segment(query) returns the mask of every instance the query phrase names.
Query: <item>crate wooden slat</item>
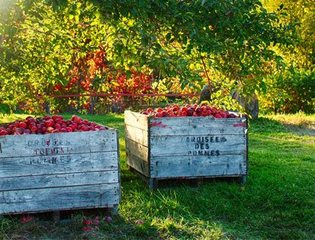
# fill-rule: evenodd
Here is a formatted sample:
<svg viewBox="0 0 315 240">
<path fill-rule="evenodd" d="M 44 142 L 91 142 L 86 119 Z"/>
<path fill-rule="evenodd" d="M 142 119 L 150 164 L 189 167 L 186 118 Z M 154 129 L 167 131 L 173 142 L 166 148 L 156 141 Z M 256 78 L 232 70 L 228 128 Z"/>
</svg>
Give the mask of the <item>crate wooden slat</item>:
<svg viewBox="0 0 315 240">
<path fill-rule="evenodd" d="M 8 191 L 13 189 L 17 190 L 34 189 L 41 189 L 45 184 L 45 188 L 53 187 L 57 187 L 78 186 L 85 185 L 92 181 L 89 179 L 93 179 L 93 184 L 108 184 L 115 183 L 119 181 L 116 168 L 116 170 L 107 170 L 92 172 L 78 172 L 58 174 L 29 175 L 27 176 L 11 177 L 1 178 L 0 187 L 0 191 Z"/>
<path fill-rule="evenodd" d="M 244 181 L 248 171 L 247 156 L 247 118 L 239 118 L 217 119 L 211 117 L 192 117 L 160 118 L 151 118 L 146 115 L 131 111 L 125 111 L 126 149 L 128 166 L 147 178 L 151 184 L 155 185 L 158 180 L 173 178 L 227 177 L 238 177 Z"/>
<path fill-rule="evenodd" d="M 29 157 L 38 156 L 61 155 L 65 153 L 68 155 L 73 154 L 96 152 L 114 152 L 117 148 L 117 143 L 115 139 L 115 130 L 104 130 L 102 131 L 74 132 L 62 133 L 39 135 L 35 134 L 14 136 L 5 136 L 1 138 L 1 158 L 24 157 L 31 156 Z"/>
<path fill-rule="evenodd" d="M 117 130 L 113 129 L 99 131 L 60 133 L 56 133 L 39 135 L 0 136 L 0 214 L 7 214 L 29 212 L 37 212 L 95 208 L 113 208 L 115 212 L 121 198 L 120 197 L 119 154 L 118 143 L 118 135 Z"/>
<path fill-rule="evenodd" d="M 1 213 L 16 213 L 29 212 L 27 213 L 35 212 L 77 209 L 99 208 L 112 207 L 118 203 L 119 199 L 119 189 L 117 184 L 99 184 L 93 186 L 89 185 L 69 187 L 51 188 L 44 188 L 39 191 L 38 189 L 33 189 L 14 191 L 7 191 L 2 193 L 0 199 L 0 205 Z"/>
</svg>

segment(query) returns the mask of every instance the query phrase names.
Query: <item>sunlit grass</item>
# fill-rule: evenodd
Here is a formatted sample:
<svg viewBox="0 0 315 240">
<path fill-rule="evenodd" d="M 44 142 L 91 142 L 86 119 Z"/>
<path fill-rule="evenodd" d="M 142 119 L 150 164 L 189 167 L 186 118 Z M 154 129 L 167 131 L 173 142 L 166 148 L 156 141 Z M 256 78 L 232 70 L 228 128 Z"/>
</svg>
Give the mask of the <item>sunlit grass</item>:
<svg viewBox="0 0 315 240">
<path fill-rule="evenodd" d="M 270 119 L 278 121 L 284 124 L 288 124 L 297 126 L 302 127 L 309 127 L 315 130 L 315 114 L 306 114 L 302 112 L 301 112 L 297 114 L 284 114 L 270 115 L 266 116 Z"/>
<path fill-rule="evenodd" d="M 31 116 L 27 114 L 6 114 L 0 113 L 0 123 L 7 123 L 12 122 L 16 120 L 20 120 L 24 119 L 28 116 Z"/>
</svg>

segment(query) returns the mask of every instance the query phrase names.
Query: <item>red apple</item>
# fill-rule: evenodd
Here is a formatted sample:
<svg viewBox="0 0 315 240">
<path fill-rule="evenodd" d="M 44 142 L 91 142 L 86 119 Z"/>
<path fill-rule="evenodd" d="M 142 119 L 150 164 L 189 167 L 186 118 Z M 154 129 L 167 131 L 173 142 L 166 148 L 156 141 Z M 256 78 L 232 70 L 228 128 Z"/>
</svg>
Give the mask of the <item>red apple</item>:
<svg viewBox="0 0 315 240">
<path fill-rule="evenodd" d="M 72 121 L 78 124 L 81 123 L 82 119 L 79 117 L 75 115 L 73 115 L 71 119 Z"/>
<path fill-rule="evenodd" d="M 30 128 L 30 131 L 34 133 L 37 132 L 38 128 L 34 125 Z"/>
<path fill-rule="evenodd" d="M 54 128 L 52 127 L 47 127 L 47 131 L 46 129 L 47 133 L 52 133 L 54 130 Z"/>
<path fill-rule="evenodd" d="M 53 119 L 49 119 L 45 121 L 44 122 L 45 125 L 48 129 L 48 127 L 52 127 L 54 124 L 54 120 Z"/>
<path fill-rule="evenodd" d="M 18 127 L 22 128 L 26 128 L 27 126 L 28 125 L 24 122 L 19 122 L 19 123 Z"/>
<path fill-rule="evenodd" d="M 0 128 L 0 136 L 8 135 L 9 133 L 6 129 L 2 128 Z"/>
<path fill-rule="evenodd" d="M 69 132 L 73 132 L 73 129 L 70 127 L 66 127 L 66 131 Z"/>
<path fill-rule="evenodd" d="M 32 130 L 26 129 L 24 130 L 24 134 L 31 134 L 32 132 L 30 131 Z"/>
</svg>

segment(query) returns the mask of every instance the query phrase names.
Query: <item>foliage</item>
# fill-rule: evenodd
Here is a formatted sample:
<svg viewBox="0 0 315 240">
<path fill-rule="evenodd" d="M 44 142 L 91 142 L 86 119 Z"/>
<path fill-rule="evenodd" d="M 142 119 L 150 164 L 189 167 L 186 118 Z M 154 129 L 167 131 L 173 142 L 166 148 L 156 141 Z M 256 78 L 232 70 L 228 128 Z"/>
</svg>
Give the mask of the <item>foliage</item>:
<svg viewBox="0 0 315 240">
<path fill-rule="evenodd" d="M 66 85 L 68 80 L 75 70 L 75 64 L 89 52 L 95 52 L 104 42 L 107 34 L 105 25 L 100 25 L 100 17 L 97 13 L 97 9 L 91 4 L 80 1 L 75 1 L 66 7 L 62 13 L 55 14 L 51 6 L 40 0 L 38 1 L 21 1 L 13 7 L 7 16 L 1 15 L 1 23 L 0 27 L 1 41 L 0 57 L 2 74 L 0 75 L 1 85 L 1 97 L 3 102 L 15 107 L 22 103 L 27 106 L 19 106 L 28 109 L 32 112 L 43 112 L 43 106 L 45 102 L 52 102 L 51 94 L 57 85 Z"/>
<path fill-rule="evenodd" d="M 110 16 L 117 25 L 125 19 L 126 23 L 117 40 L 117 56 L 124 55 L 119 53 L 137 48 L 132 57 L 132 65 L 142 62 L 155 70 L 158 66 L 158 71 L 164 76 L 176 76 L 180 77 L 182 85 L 190 84 L 200 80 L 200 73 L 211 71 L 219 72 L 219 74 L 212 75 L 208 78 L 204 76 L 202 82 L 214 82 L 224 91 L 231 91 L 231 87 L 245 94 L 249 94 L 266 89 L 265 84 L 261 77 L 271 73 L 274 68 L 281 67 L 281 58 L 268 46 L 280 44 L 290 45 L 295 37 L 294 24 L 288 22 L 279 24 L 279 16 L 284 11 L 267 12 L 259 1 L 180 1 L 176 0 L 170 1 L 108 1 L 104 2 L 100 0 L 95 2 L 99 3 L 103 16 Z M 115 62 L 126 64 L 126 59 L 117 58 Z M 223 79 L 227 78 L 229 84 L 225 85 Z M 125 40 L 126 44 L 121 46 L 121 40 Z M 176 64 L 176 68 L 172 67 Z"/>
<path fill-rule="evenodd" d="M 153 78 L 152 74 L 148 73 L 143 68 L 142 72 L 131 70 L 127 73 L 121 70 L 114 68 L 108 60 L 106 51 L 101 46 L 100 49 L 93 52 L 87 52 L 85 56 L 74 62 L 73 67 L 69 72 L 69 80 L 65 86 L 57 83 L 54 87 L 54 96 L 58 98 L 53 101 L 57 106 L 58 111 L 62 112 L 69 111 L 70 108 L 78 110 L 84 110 L 90 113 L 105 113 L 104 105 L 112 105 L 112 109 L 115 111 L 123 111 L 126 107 L 133 106 L 142 99 L 141 95 L 144 94 L 154 93 L 152 86 Z M 73 96 L 66 100 L 60 100 L 59 96 L 64 96 L 66 95 Z M 106 93 L 107 95 L 101 94 Z"/>
<path fill-rule="evenodd" d="M 148 69 L 156 81 L 166 79 L 171 83 L 172 78 L 179 79 L 182 87 L 190 86 L 199 91 L 204 83 L 214 82 L 224 93 L 232 88 L 238 88 L 247 95 L 265 88 L 262 77 L 276 67 L 281 67 L 281 59 L 274 50 L 270 49 L 269 45 L 291 45 L 295 37 L 294 25 L 289 21 L 279 24 L 279 13 L 283 11 L 268 12 L 258 0 L 234 1 L 182 1 L 176 0 L 160 1 L 107 1 L 95 0 L 85 1 L 77 0 L 73 1 L 41 0 L 32 1 L 20 0 L 11 10 L 8 16 L 1 15 L 1 76 L 1 100 L 14 108 L 22 103 L 33 112 L 42 112 L 44 103 L 54 102 L 50 95 L 58 84 L 65 86 L 72 77 L 79 74 L 80 85 L 89 85 L 85 78 L 90 78 L 91 87 L 87 91 L 100 89 L 100 85 L 108 80 L 106 73 L 96 68 L 93 75 L 81 69 L 78 73 L 75 65 L 100 49 L 104 49 L 110 67 L 116 71 L 121 71 L 130 77 L 132 71 L 142 72 L 143 69 Z M 223 105 L 227 100 L 218 96 L 215 100 Z M 79 106 L 86 104 L 89 100 L 85 99 Z M 81 66 L 91 68 L 85 63 Z M 57 108 L 52 104 L 52 110 Z"/>
<path fill-rule="evenodd" d="M 284 57 L 295 67 L 299 69 L 301 68 L 308 69 L 314 69 L 314 63 L 315 37 L 313 33 L 315 26 L 315 8 L 314 4 L 312 0 L 272 0 L 274 1 L 267 0 L 263 0 L 264 4 L 269 11 L 273 11 L 278 8 L 285 10 L 285 14 L 280 18 L 281 24 L 285 24 L 289 22 L 297 22 L 296 30 L 298 34 L 299 39 L 295 42 L 294 47 L 281 48 L 281 52 L 285 55 Z"/>
<path fill-rule="evenodd" d="M 297 70 L 291 67 L 290 71 L 286 71 L 285 73 L 270 79 L 269 81 L 267 93 L 261 97 L 260 101 L 262 106 L 262 110 L 266 112 L 273 110 L 274 113 L 295 113 L 301 111 L 308 113 L 313 113 L 315 109 L 315 73 L 309 70 L 307 71 Z"/>
<path fill-rule="evenodd" d="M 315 112 L 315 98 L 314 94 L 315 90 L 314 56 L 315 50 L 315 38 L 313 33 L 315 26 L 315 7 L 312 1 L 297 0 L 297 1 L 288 0 L 280 1 L 272 1 L 264 0 L 264 4 L 271 12 L 280 7 L 286 11 L 286 13 L 281 19 L 281 24 L 294 21 L 298 24 L 296 30 L 299 37 L 294 46 L 277 48 L 279 47 L 273 47 L 283 59 L 286 67 L 281 71 L 274 71 L 272 75 L 268 76 L 265 81 L 267 90 L 266 93 L 260 96 L 262 107 L 265 111 L 271 110 L 275 112 L 289 112 L 293 113 L 301 110 L 307 112 Z"/>
</svg>

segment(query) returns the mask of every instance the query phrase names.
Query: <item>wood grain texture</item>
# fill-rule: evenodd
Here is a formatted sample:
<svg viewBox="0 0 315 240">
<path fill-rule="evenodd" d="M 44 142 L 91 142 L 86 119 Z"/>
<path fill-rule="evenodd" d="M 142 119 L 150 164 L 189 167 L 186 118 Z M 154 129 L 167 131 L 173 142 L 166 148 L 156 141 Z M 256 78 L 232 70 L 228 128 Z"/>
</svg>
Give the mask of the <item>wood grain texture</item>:
<svg viewBox="0 0 315 240">
<path fill-rule="evenodd" d="M 68 173 L 60 174 L 30 175 L 26 176 L 12 177 L 0 178 L 0 191 L 35 189 L 45 188 L 58 187 L 76 186 L 85 185 L 89 185 L 113 183 L 118 183 L 119 181 L 118 171 L 117 168 L 114 172 L 109 170 L 105 171 L 86 172 Z"/>
<path fill-rule="evenodd" d="M 30 190 L 10 191 L 5 191 L 0 193 L 0 214 L 31 212 L 59 210 L 67 209 L 107 207 L 119 203 L 119 183 L 114 183 L 112 184 L 101 184 L 93 186 L 79 186 L 56 188 L 34 189 Z"/>
<path fill-rule="evenodd" d="M 232 155 L 228 156 L 204 157 L 197 156 L 197 157 L 184 156 L 161 157 L 155 157 L 151 159 L 151 163 L 150 176 L 157 179 L 159 178 L 186 177 L 226 176 L 235 176 L 246 175 L 246 163 L 243 155 Z"/>
<path fill-rule="evenodd" d="M 219 151 L 220 154 L 233 153 L 237 153 L 242 151 L 246 151 L 245 144 L 246 142 L 245 135 L 233 135 L 221 134 L 213 135 L 207 134 L 209 135 L 198 134 L 200 135 L 189 135 L 179 136 L 175 135 L 159 136 L 150 137 L 151 156 L 163 156 L 167 155 L 171 156 L 188 155 L 192 155 L 196 151 L 201 151 L 206 154 L 212 151 Z"/>
<path fill-rule="evenodd" d="M 143 159 L 143 160 L 148 162 L 149 156 L 149 152 L 148 147 L 143 145 L 140 143 L 130 139 L 126 137 L 126 151 L 130 153 L 135 155 L 136 154 L 139 158 Z"/>
<path fill-rule="evenodd" d="M 197 165 L 193 167 L 188 167 L 184 165 L 175 167 L 171 170 L 172 166 L 167 166 L 163 167 L 163 165 L 159 166 L 159 169 L 156 169 L 156 172 L 152 171 L 151 177 L 157 179 L 173 178 L 190 177 L 197 177 L 195 178 L 202 177 L 234 177 L 244 175 L 246 174 L 244 169 L 246 168 L 245 164 L 235 163 L 229 164 L 225 164 L 221 163 L 216 165 L 212 164 L 201 166 Z"/>
<path fill-rule="evenodd" d="M 128 110 L 126 110 L 124 114 L 124 119 L 125 125 L 132 126 L 137 128 L 142 129 L 146 131 L 148 130 L 148 116 L 135 112 Z"/>
<path fill-rule="evenodd" d="M 34 134 L 14 136 L 0 136 L 1 149 L 0 158 L 6 158 L 19 157 L 55 155 L 79 153 L 101 152 L 118 150 L 117 149 L 116 131 L 112 130 L 106 130 L 102 131 L 77 132 L 63 133 L 56 133 L 40 135 Z"/>
<path fill-rule="evenodd" d="M 125 137 L 129 139 L 139 143 L 142 145 L 147 146 L 149 145 L 148 138 L 148 131 L 128 125 L 125 125 Z"/>
<path fill-rule="evenodd" d="M 115 150 L 115 152 L 104 152 L 94 153 L 78 154 L 64 155 L 49 157 L 23 157 L 19 158 L 17 157 L 0 159 L 0 179 L 4 177 L 13 177 L 34 175 L 71 173 L 72 172 L 84 172 L 100 170 L 118 170 L 118 154 Z"/>
<path fill-rule="evenodd" d="M 148 161 L 138 157 L 137 155 L 128 151 L 127 152 L 127 165 L 134 169 L 145 176 L 148 177 L 150 176 L 150 166 L 148 162 Z"/>
<path fill-rule="evenodd" d="M 177 117 L 175 118 L 150 118 L 149 124 L 150 126 L 150 136 L 181 135 L 188 135 L 211 134 L 245 134 L 245 128 L 241 126 L 245 124 L 246 119 L 242 118 L 220 119 L 216 119 L 209 117 Z"/>
</svg>

